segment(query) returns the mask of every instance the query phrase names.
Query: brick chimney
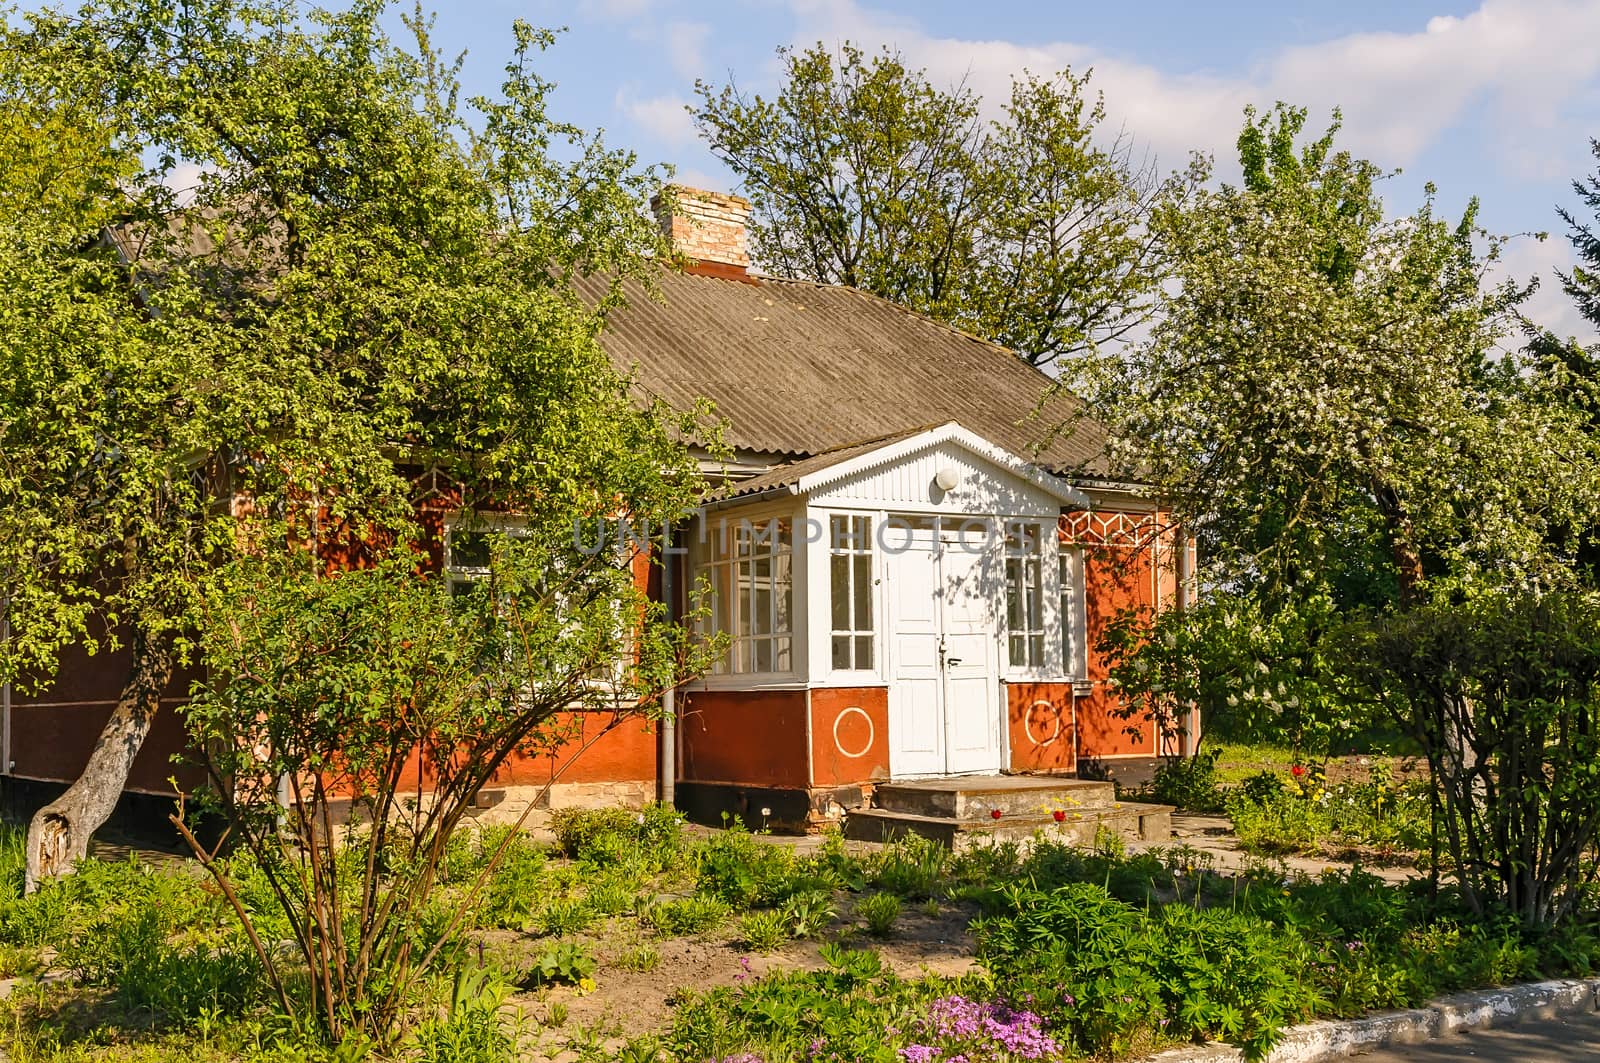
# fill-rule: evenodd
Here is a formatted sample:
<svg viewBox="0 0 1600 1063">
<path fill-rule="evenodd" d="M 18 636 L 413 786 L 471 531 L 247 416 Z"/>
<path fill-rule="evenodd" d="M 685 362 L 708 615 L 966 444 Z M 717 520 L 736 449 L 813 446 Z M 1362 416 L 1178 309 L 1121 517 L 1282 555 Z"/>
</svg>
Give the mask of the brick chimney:
<svg viewBox="0 0 1600 1063">
<path fill-rule="evenodd" d="M 686 272 L 756 283 L 750 274 L 746 227 L 751 205 L 745 198 L 673 184 L 651 201 L 661 228 L 676 249 L 689 260 Z"/>
</svg>

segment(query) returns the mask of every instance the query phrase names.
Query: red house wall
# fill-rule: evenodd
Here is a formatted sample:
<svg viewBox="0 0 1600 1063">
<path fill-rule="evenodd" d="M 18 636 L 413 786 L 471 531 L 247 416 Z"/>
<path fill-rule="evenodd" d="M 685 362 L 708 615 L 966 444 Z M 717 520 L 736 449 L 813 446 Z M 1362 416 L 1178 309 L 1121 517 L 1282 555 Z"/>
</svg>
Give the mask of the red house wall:
<svg viewBox="0 0 1600 1063">
<path fill-rule="evenodd" d="M 1074 724 L 1074 695 L 1071 683 L 1023 683 L 1005 683 L 1011 771 L 1020 772 L 1071 772 L 1076 770 L 1076 732 Z"/>
<path fill-rule="evenodd" d="M 1076 700 L 1078 756 L 1098 758 L 1159 755 L 1156 726 L 1147 714 L 1128 719 L 1121 715 L 1123 700 L 1107 683 L 1109 663 L 1096 647 L 1113 619 L 1130 608 L 1154 614 L 1171 606 L 1176 590 L 1173 543 L 1174 531 L 1167 513 L 1116 509 L 1104 506 L 1091 510 L 1064 513 L 1059 527 L 1062 543 L 1083 548 L 1086 595 L 1087 666 L 1092 692 Z"/>
<path fill-rule="evenodd" d="M 810 693 L 811 743 L 811 786 L 822 787 L 876 782 L 888 778 L 888 691 L 886 687 L 860 688 L 815 688 Z"/>
<path fill-rule="evenodd" d="M 764 786 L 804 788 L 809 786 L 808 743 L 808 698 L 806 689 L 774 691 L 692 691 L 679 696 L 680 715 L 677 724 L 683 751 L 681 779 L 688 782 L 757 783 Z"/>
</svg>

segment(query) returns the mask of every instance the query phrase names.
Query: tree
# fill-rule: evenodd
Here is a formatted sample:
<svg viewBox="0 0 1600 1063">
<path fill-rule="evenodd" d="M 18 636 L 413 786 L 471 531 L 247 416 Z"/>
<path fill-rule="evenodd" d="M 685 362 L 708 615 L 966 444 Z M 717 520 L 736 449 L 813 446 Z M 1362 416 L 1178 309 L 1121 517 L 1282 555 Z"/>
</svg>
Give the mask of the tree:
<svg viewBox="0 0 1600 1063">
<path fill-rule="evenodd" d="M 208 577 L 200 630 L 215 681 L 188 706 L 185 715 L 214 782 L 217 806 L 270 888 L 277 912 L 235 909 L 285 1013 L 302 1012 L 335 1043 L 387 1049 L 403 1030 L 419 979 L 461 958 L 461 932 L 516 832 L 503 832 L 480 872 L 441 900 L 450 841 L 480 791 L 513 755 L 556 757 L 565 744 L 588 746 L 613 728 L 659 710 L 661 693 L 710 660 L 631 580 L 631 567 L 608 554 L 581 555 L 569 529 L 548 528 L 544 536 L 520 527 L 517 535 L 487 535 L 487 575 L 467 592 L 419 571 L 408 547 L 386 554 L 371 567 L 328 576 L 307 552 L 285 550 L 240 559 Z M 257 926 L 286 926 L 311 990 L 305 1003 L 279 969 L 283 954 Z M 239 895 L 231 864 L 214 858 L 184 828 L 191 843 L 230 901 Z"/>
<path fill-rule="evenodd" d="M 1411 216 L 1386 221 L 1375 189 L 1380 170 L 1333 147 L 1337 121 L 1325 136 L 1301 146 L 1305 111 L 1280 106 L 1267 116 L 1251 116 L 1240 139 L 1244 184 L 1204 190 L 1154 221 L 1171 258 L 1174 290 L 1148 340 L 1125 352 L 1086 356 L 1063 365 L 1063 386 L 1075 388 L 1111 433 L 1112 459 L 1128 476 L 1149 482 L 1196 534 L 1213 583 L 1261 593 L 1275 601 L 1326 592 L 1342 607 L 1418 601 L 1426 594 L 1471 585 L 1548 585 L 1571 576 L 1550 547 L 1552 528 L 1579 518 L 1594 505 L 1597 468 L 1592 438 L 1572 412 L 1520 372 L 1520 355 L 1502 353 L 1525 288 L 1485 280 L 1502 244 L 1477 228 L 1475 203 L 1455 225 L 1436 217 L 1431 194 Z"/>
<path fill-rule="evenodd" d="M 858 287 L 1003 344 L 1038 366 L 1127 336 L 1147 320 L 1161 280 L 1160 249 L 1147 222 L 1154 205 L 1186 188 L 1188 177 L 1159 181 L 1151 167 L 1137 165 L 1125 136 L 1101 146 L 1104 105 L 1090 94 L 1088 73 L 1016 79 L 999 121 L 982 121 L 979 100 L 964 84 L 940 90 L 891 51 L 868 55 L 847 42 L 836 56 L 820 46 L 804 51 L 780 50 L 785 85 L 772 100 L 700 82 L 695 121 L 714 152 L 738 175 L 752 204 L 753 257 L 776 275 Z"/>
<path fill-rule="evenodd" d="M 662 245 L 643 205 L 659 178 L 546 112 L 547 86 L 531 67 L 552 36 L 518 22 L 502 95 L 460 105 L 452 71 L 429 46 L 425 22 L 411 19 L 418 47 L 399 49 L 377 27 L 384 5 L 365 1 L 343 12 L 224 0 L 188 5 L 93 0 L 76 13 L 38 12 L 0 37 L 6 106 L 41 99 L 96 119 L 119 179 L 84 183 L 50 234 L 18 214 L 4 218 L 5 363 L 0 530 L 11 627 L 0 666 L 44 683 L 62 645 L 101 637 L 132 647 L 133 671 L 83 778 L 35 818 L 28 845 L 31 877 L 65 872 L 114 803 L 176 661 L 191 651 L 201 577 L 241 554 L 293 544 L 337 564 L 366 564 L 374 552 L 417 539 L 416 504 L 428 494 L 467 513 L 487 507 L 525 509 L 537 530 L 622 511 L 659 525 L 690 503 L 694 471 L 656 410 L 637 409 L 595 338 L 614 297 L 586 307 L 566 283 L 577 272 L 640 277 Z M 191 201 L 181 205 L 169 185 L 180 166 L 200 168 Z"/>
<path fill-rule="evenodd" d="M 1600 328 L 1600 234 L 1595 233 L 1595 223 L 1582 221 L 1569 209 L 1560 206 L 1557 212 L 1568 228 L 1568 237 L 1581 260 L 1570 272 L 1561 274 L 1564 288 L 1585 318 Z M 1594 175 L 1574 180 L 1571 185 L 1584 206 L 1600 219 L 1600 167 Z M 1600 162 L 1600 140 L 1591 139 L 1591 153 Z"/>
</svg>

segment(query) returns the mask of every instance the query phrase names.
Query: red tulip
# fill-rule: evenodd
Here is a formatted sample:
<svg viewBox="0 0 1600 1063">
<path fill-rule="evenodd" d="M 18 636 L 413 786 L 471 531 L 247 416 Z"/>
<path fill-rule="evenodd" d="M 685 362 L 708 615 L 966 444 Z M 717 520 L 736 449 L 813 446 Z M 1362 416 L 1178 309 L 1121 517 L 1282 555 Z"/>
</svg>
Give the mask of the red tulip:
<svg viewBox="0 0 1600 1063">
<path fill-rule="evenodd" d="M 1062 810 L 1057 809 L 1053 813 L 1053 818 L 1058 823 L 1064 822 L 1067 814 Z"/>
<path fill-rule="evenodd" d="M 991 817 L 996 820 L 999 820 L 1003 814 L 1001 809 L 997 808 L 991 810 Z"/>
<path fill-rule="evenodd" d="M 1292 775 L 1297 779 L 1301 777 L 1305 774 L 1305 768 L 1299 764 L 1294 764 L 1290 770 Z"/>
</svg>

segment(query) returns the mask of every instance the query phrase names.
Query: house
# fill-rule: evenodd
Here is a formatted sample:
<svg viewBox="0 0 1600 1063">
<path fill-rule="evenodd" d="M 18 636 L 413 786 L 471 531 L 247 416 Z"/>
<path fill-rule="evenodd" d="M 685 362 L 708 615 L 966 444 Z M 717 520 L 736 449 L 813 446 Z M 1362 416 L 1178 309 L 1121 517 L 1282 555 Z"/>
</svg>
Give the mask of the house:
<svg viewBox="0 0 1600 1063">
<path fill-rule="evenodd" d="M 714 671 L 676 691 L 667 724 L 574 718 L 574 742 L 594 741 L 569 767 L 562 756 L 518 760 L 495 783 L 509 810 L 548 783 L 551 806 L 668 799 L 710 823 L 725 811 L 772 826 L 813 826 L 865 805 L 886 782 L 1024 773 L 1065 775 L 1192 750 L 1199 720 L 1164 730 L 1150 717 L 1128 717 L 1095 647 L 1099 632 L 1123 609 L 1178 607 L 1192 552 L 1165 512 L 1104 467 L 1103 436 L 1091 421 L 1057 432 L 1079 406 L 1066 394 L 1044 400 L 1051 380 L 1009 352 L 854 289 L 772 279 L 752 273 L 744 242 L 748 205 L 740 198 L 679 187 L 661 221 L 691 263 L 686 272 L 662 274 L 658 300 L 639 289 L 608 321 L 602 343 L 643 394 L 682 408 L 710 399 L 721 422 L 721 440 L 690 439 L 707 481 L 705 504 L 635 576 L 683 611 L 694 587 L 709 591 L 707 626 L 729 642 Z M 56 688 L 33 700 L 0 690 L 2 760 L 12 787 L 56 786 L 77 776 L 125 673 L 117 659 L 66 658 Z M 175 714 L 163 715 L 136 762 L 130 790 L 171 796 L 171 756 L 184 742 Z M 465 564 L 448 512 L 434 514 L 447 572 Z M 180 701 L 191 677 L 183 677 L 168 700 Z M 603 282 L 579 282 L 596 298 Z"/>
</svg>

